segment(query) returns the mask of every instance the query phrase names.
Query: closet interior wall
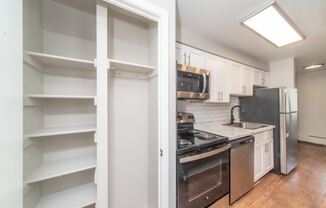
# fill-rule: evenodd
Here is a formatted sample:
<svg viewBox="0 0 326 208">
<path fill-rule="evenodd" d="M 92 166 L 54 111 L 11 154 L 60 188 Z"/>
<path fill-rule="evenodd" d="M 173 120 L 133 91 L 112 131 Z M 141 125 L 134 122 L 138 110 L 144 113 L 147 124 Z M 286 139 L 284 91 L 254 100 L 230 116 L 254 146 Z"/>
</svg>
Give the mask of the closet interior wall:
<svg viewBox="0 0 326 208">
<path fill-rule="evenodd" d="M 109 207 L 119 207 L 123 208 L 134 207 L 145 207 L 158 208 L 158 159 L 159 155 L 158 142 L 158 99 L 157 95 L 158 91 L 157 66 L 157 40 L 158 34 L 157 27 L 157 23 L 139 16 L 118 9 L 113 7 L 109 7 L 108 12 L 108 59 L 118 60 L 147 67 L 153 71 L 146 73 L 140 72 L 132 68 L 126 72 L 111 69 L 109 74 L 108 87 L 108 98 L 109 102 L 108 111 L 109 124 L 108 128 L 109 136 L 109 196 Z"/>
</svg>

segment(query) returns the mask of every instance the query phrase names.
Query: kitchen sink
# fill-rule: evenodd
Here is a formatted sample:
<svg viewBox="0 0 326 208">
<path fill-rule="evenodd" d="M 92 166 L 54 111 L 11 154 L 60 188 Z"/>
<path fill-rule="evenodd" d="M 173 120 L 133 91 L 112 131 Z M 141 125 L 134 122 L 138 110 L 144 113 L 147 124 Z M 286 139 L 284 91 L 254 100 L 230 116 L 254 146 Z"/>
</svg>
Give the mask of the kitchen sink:
<svg viewBox="0 0 326 208">
<path fill-rule="evenodd" d="M 238 122 L 240 123 L 236 123 L 230 124 L 232 123 L 224 124 L 222 125 L 233 127 L 241 128 L 246 129 L 253 130 L 261 128 L 267 127 L 266 125 L 254 123 L 248 122 Z"/>
</svg>

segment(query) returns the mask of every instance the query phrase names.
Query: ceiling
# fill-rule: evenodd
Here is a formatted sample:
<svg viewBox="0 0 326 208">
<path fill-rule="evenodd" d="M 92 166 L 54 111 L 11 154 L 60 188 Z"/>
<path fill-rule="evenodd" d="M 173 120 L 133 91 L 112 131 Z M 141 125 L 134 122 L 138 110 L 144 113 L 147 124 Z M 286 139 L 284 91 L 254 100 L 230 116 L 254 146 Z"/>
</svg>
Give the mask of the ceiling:
<svg viewBox="0 0 326 208">
<path fill-rule="evenodd" d="M 301 70 L 303 66 L 318 63 L 326 63 L 326 0 L 276 0 L 285 12 L 294 22 L 306 36 L 305 40 L 279 48 L 276 47 L 265 40 L 248 29 L 240 25 L 242 19 L 268 2 L 263 0 L 177 0 L 177 24 L 200 33 L 208 37 L 213 39 L 217 42 L 266 62 L 270 62 L 279 60 L 290 57 L 295 57 L 297 70 Z"/>
</svg>

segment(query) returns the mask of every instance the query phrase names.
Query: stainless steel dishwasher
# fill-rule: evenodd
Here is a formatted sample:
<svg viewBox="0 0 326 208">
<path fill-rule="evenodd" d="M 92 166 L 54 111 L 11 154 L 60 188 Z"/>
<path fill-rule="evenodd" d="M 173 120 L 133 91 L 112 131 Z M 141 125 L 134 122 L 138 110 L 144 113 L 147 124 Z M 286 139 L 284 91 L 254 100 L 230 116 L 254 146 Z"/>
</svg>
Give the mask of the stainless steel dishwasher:
<svg viewBox="0 0 326 208">
<path fill-rule="evenodd" d="M 245 194 L 251 189 L 253 188 L 254 182 L 254 139 L 253 135 L 248 137 L 245 137 L 231 142 L 230 161 L 230 201 L 231 204 L 235 202 L 238 199 Z"/>
</svg>

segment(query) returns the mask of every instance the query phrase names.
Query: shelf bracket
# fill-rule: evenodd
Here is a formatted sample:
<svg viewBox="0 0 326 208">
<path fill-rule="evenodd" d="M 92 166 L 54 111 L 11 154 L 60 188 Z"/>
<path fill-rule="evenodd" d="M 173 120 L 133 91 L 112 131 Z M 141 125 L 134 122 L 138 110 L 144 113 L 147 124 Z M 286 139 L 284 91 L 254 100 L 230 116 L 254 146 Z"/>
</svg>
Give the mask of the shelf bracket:
<svg viewBox="0 0 326 208">
<path fill-rule="evenodd" d="M 95 57 L 94 62 L 94 67 L 97 68 L 97 59 Z"/>
<path fill-rule="evenodd" d="M 94 177 L 94 183 L 97 184 L 97 168 L 95 168 Z"/>
<path fill-rule="evenodd" d="M 94 106 L 97 106 L 97 97 L 94 97 Z"/>
<path fill-rule="evenodd" d="M 97 143 L 97 133 L 95 131 L 94 136 L 94 143 Z"/>
</svg>

